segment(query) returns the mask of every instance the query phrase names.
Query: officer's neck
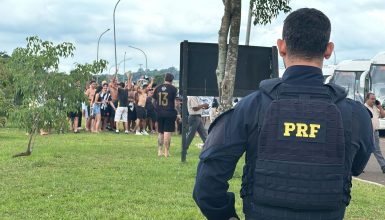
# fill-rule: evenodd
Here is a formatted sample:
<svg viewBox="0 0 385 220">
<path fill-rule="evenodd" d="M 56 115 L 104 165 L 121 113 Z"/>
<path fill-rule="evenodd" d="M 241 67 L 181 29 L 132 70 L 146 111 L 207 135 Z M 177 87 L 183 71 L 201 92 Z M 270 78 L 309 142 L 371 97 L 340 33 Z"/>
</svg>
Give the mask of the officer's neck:
<svg viewBox="0 0 385 220">
<path fill-rule="evenodd" d="M 305 66 L 309 66 L 316 67 L 322 69 L 323 65 L 323 59 L 304 59 L 293 57 L 286 57 L 285 59 L 284 57 L 285 67 L 288 68 L 292 66 L 296 66 L 298 65 Z"/>
</svg>

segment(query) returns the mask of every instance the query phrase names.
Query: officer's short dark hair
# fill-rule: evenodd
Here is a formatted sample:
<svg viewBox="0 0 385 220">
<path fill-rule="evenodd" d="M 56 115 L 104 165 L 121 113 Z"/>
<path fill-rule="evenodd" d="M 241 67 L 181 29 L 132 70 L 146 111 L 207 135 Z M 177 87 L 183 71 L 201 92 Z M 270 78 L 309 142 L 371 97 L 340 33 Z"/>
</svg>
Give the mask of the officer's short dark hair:
<svg viewBox="0 0 385 220">
<path fill-rule="evenodd" d="M 287 53 L 292 56 L 301 58 L 309 60 L 315 58 L 322 58 L 324 53 L 327 49 L 327 45 L 330 39 L 331 27 L 330 21 L 326 15 L 320 11 L 316 9 L 310 8 L 302 8 L 295 11 L 288 15 L 284 22 L 282 37 L 284 41 L 285 39 L 287 49 Z"/>
<path fill-rule="evenodd" d="M 165 81 L 170 82 L 172 82 L 174 78 L 173 74 L 169 73 L 166 73 L 165 76 Z"/>
<path fill-rule="evenodd" d="M 120 82 L 119 84 L 123 89 L 125 87 L 125 83 L 124 82 Z"/>
</svg>

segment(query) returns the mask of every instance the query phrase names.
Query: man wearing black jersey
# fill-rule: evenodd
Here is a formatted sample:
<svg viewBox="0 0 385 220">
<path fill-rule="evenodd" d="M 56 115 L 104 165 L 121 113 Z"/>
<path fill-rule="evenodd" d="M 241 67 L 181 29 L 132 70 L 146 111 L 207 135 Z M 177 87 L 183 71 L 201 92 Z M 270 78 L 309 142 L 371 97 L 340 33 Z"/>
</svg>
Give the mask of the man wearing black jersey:
<svg viewBox="0 0 385 220">
<path fill-rule="evenodd" d="M 175 124 L 177 113 L 175 106 L 175 101 L 177 94 L 177 90 L 172 84 L 174 77 L 172 74 L 168 73 L 165 76 L 165 80 L 164 84 L 160 85 L 156 88 L 154 92 L 153 99 L 155 99 L 155 109 L 159 118 L 157 118 L 159 135 L 158 138 L 158 157 L 163 155 L 166 157 L 170 156 L 169 151 L 171 139 L 171 135 L 175 130 Z"/>
</svg>

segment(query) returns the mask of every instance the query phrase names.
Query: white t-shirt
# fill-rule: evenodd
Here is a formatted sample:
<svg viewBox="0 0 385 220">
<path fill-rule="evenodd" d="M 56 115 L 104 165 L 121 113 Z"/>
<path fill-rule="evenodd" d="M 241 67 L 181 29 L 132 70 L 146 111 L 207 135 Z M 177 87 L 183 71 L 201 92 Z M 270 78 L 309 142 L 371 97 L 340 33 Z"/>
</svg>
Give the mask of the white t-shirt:
<svg viewBox="0 0 385 220">
<path fill-rule="evenodd" d="M 194 107 L 198 107 L 200 105 L 200 101 L 198 97 L 194 96 L 188 96 L 188 103 L 187 103 L 189 115 L 202 115 L 202 109 L 197 110 L 199 111 L 194 111 L 193 109 Z"/>
<path fill-rule="evenodd" d="M 372 118 L 372 122 L 373 128 L 374 130 L 378 130 L 379 129 L 379 125 L 380 111 L 377 107 L 373 105 L 373 107 L 371 107 L 365 103 L 365 106 L 371 111 L 373 116 Z"/>
</svg>

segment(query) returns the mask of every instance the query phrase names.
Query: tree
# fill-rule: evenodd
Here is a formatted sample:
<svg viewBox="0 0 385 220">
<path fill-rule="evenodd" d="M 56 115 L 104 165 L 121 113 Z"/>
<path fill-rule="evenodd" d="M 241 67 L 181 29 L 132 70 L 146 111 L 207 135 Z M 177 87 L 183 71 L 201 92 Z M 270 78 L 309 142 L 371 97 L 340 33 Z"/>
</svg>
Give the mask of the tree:
<svg viewBox="0 0 385 220">
<path fill-rule="evenodd" d="M 156 85 L 160 85 L 164 83 L 164 75 L 155 75 L 154 78 L 154 82 Z"/>
<path fill-rule="evenodd" d="M 79 107 L 80 103 L 85 100 L 84 93 L 81 86 L 85 84 L 91 73 L 93 73 L 97 70 L 104 69 L 106 65 L 106 61 L 83 65 L 77 64 L 76 69 L 69 74 L 59 72 L 59 63 L 61 58 L 65 58 L 73 55 L 75 48 L 73 44 L 65 42 L 60 44 L 55 45 L 51 42 L 47 41 L 43 41 L 37 37 L 29 37 L 27 40 L 27 48 L 16 48 L 13 52 L 9 64 L 9 68 L 15 80 L 14 87 L 21 93 L 23 98 L 21 104 L 13 112 L 11 118 L 16 126 L 26 129 L 29 135 L 28 144 L 26 152 L 14 155 L 14 157 L 31 155 L 35 135 L 39 129 L 54 129 L 58 132 L 66 129 L 67 115 L 68 111 L 76 111 Z"/>
<path fill-rule="evenodd" d="M 14 92 L 12 87 L 13 79 L 12 75 L 11 75 L 6 66 L 7 63 L 10 57 L 4 52 L 0 52 L 0 127 L 2 127 L 6 124 L 9 112 L 12 109 L 13 105 L 13 100 L 12 100 Z"/>
<path fill-rule="evenodd" d="M 224 7 L 224 13 L 219 31 L 218 44 L 218 63 L 216 71 L 219 93 L 220 105 L 218 109 L 220 113 L 232 108 L 232 103 L 236 72 L 238 55 L 238 49 L 241 18 L 241 0 L 222 0 Z M 259 24 L 266 25 L 282 11 L 286 13 L 292 9 L 288 5 L 290 0 L 250 0 L 250 6 L 252 10 L 252 14 L 254 17 L 254 25 Z"/>
</svg>

